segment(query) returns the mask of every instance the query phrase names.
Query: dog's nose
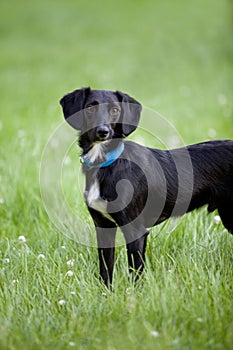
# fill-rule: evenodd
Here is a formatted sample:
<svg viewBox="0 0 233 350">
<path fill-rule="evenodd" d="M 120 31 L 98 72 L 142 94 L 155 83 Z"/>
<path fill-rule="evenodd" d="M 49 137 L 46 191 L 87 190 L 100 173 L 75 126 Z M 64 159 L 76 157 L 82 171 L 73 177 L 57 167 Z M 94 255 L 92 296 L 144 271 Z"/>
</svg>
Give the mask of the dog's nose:
<svg viewBox="0 0 233 350">
<path fill-rule="evenodd" d="M 99 138 L 99 139 L 103 140 L 107 138 L 109 135 L 109 130 L 108 126 L 104 125 L 103 126 L 99 126 L 96 131 L 97 135 Z"/>
</svg>

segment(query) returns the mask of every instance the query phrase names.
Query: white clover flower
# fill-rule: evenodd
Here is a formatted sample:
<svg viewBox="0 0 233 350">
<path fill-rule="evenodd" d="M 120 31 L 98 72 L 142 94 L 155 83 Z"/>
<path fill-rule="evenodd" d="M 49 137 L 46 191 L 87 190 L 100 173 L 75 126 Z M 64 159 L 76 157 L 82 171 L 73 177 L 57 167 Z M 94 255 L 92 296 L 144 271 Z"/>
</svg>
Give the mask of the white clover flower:
<svg viewBox="0 0 233 350">
<path fill-rule="evenodd" d="M 17 278 L 16 280 L 12 280 L 12 285 L 14 285 L 18 283 L 19 281 Z"/>
<path fill-rule="evenodd" d="M 19 243 L 23 243 L 21 244 L 26 243 L 26 239 L 25 236 L 22 235 L 18 237 L 18 238 Z"/>
<path fill-rule="evenodd" d="M 74 265 L 74 259 L 69 260 L 67 262 L 67 266 L 73 267 Z"/>
<path fill-rule="evenodd" d="M 67 270 L 66 276 L 71 277 L 74 275 L 74 272 L 70 270 L 68 272 Z"/>
<path fill-rule="evenodd" d="M 220 216 L 219 215 L 215 215 L 217 216 L 214 216 L 214 222 L 215 224 L 219 224 L 221 220 Z"/>
<path fill-rule="evenodd" d="M 159 333 L 157 331 L 153 330 L 152 332 L 151 330 L 151 335 L 154 337 L 158 337 L 159 335 Z"/>
<path fill-rule="evenodd" d="M 4 264 L 9 264 L 10 263 L 10 259 L 8 258 L 4 258 L 3 261 Z"/>
<path fill-rule="evenodd" d="M 74 342 L 69 342 L 69 346 L 73 346 L 71 347 L 75 346 L 75 343 Z"/>
<path fill-rule="evenodd" d="M 45 255 L 43 254 L 39 254 L 37 258 L 40 260 L 45 260 Z"/>
<path fill-rule="evenodd" d="M 60 306 L 67 304 L 66 303 L 66 301 L 62 299 L 63 300 L 59 300 L 58 303 Z"/>
<path fill-rule="evenodd" d="M 71 295 L 76 295 L 76 292 L 75 291 L 71 291 L 70 294 Z"/>
</svg>

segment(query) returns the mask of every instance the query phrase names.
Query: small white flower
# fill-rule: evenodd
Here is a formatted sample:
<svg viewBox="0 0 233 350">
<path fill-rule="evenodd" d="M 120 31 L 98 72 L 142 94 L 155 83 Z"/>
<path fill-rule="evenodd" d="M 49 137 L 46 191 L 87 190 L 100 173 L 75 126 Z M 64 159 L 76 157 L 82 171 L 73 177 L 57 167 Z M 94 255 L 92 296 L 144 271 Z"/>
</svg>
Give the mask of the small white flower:
<svg viewBox="0 0 233 350">
<path fill-rule="evenodd" d="M 104 292 L 103 291 L 102 296 L 106 297 L 108 295 Z"/>
<path fill-rule="evenodd" d="M 64 245 L 61 246 L 62 249 L 66 249 L 66 246 Z"/>
<path fill-rule="evenodd" d="M 214 216 L 214 222 L 215 224 L 219 224 L 221 220 L 220 216 L 219 215 L 215 215 L 217 216 Z"/>
<path fill-rule="evenodd" d="M 67 262 L 67 266 L 73 267 L 74 265 L 74 259 L 69 260 Z"/>
<path fill-rule="evenodd" d="M 4 199 L 2 198 L 0 198 L 0 204 L 4 204 Z"/>
<path fill-rule="evenodd" d="M 8 258 L 4 258 L 3 261 L 4 264 L 9 264 L 10 263 L 10 259 Z"/>
<path fill-rule="evenodd" d="M 71 295 L 76 295 L 76 292 L 75 291 L 71 291 L 70 294 Z"/>
<path fill-rule="evenodd" d="M 67 270 L 66 276 L 71 277 L 74 275 L 74 272 L 70 270 L 68 272 Z"/>
<path fill-rule="evenodd" d="M 40 260 L 45 260 L 45 255 L 43 254 L 39 254 L 37 258 Z"/>
<path fill-rule="evenodd" d="M 151 330 L 151 335 L 154 337 L 158 337 L 159 335 L 159 333 L 157 331 L 153 330 L 152 332 Z"/>
<path fill-rule="evenodd" d="M 200 323 L 204 322 L 203 321 L 203 319 L 201 318 L 197 318 L 197 321 Z"/>
<path fill-rule="evenodd" d="M 59 306 L 60 304 L 61 306 L 66 304 L 66 301 L 64 300 L 59 300 L 58 302 Z"/>
<path fill-rule="evenodd" d="M 73 342 L 69 342 L 69 345 L 73 347 L 74 345 L 75 347 L 75 343 Z"/>
<path fill-rule="evenodd" d="M 14 285 L 18 283 L 19 281 L 17 278 L 16 280 L 12 280 L 12 285 Z"/>
<path fill-rule="evenodd" d="M 198 290 L 202 290 L 202 286 L 200 284 L 198 287 Z"/>
<path fill-rule="evenodd" d="M 20 243 L 26 243 L 26 240 L 25 236 L 22 235 L 18 237 L 19 244 Z"/>
</svg>

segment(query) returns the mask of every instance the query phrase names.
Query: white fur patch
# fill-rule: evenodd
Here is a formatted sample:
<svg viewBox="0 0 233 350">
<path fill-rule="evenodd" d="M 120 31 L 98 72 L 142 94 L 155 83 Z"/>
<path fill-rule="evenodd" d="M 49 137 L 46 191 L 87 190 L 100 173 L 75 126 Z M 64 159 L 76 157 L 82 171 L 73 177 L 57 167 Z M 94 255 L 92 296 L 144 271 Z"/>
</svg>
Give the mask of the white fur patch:
<svg viewBox="0 0 233 350">
<path fill-rule="evenodd" d="M 104 201 L 100 196 L 99 185 L 97 180 L 95 180 L 88 191 L 85 192 L 86 199 L 88 206 L 95 209 L 99 211 L 106 211 L 107 203 L 107 201 Z M 98 206 L 98 210 L 97 208 Z"/>
<path fill-rule="evenodd" d="M 111 217 L 107 212 L 107 204 L 108 204 L 107 200 L 103 200 L 100 196 L 100 193 L 99 184 L 96 178 L 93 183 L 91 185 L 88 191 L 85 191 L 84 195 L 88 206 L 100 212 L 106 217 L 110 220 L 113 221 Z M 105 140 L 107 141 L 100 142 L 96 142 L 89 152 L 85 155 L 91 163 L 94 163 L 96 159 L 100 158 L 101 159 L 105 159 L 105 151 L 106 145 L 111 141 L 109 140 Z"/>
<path fill-rule="evenodd" d="M 103 200 L 100 196 L 99 185 L 97 180 L 95 180 L 93 184 L 91 186 L 89 190 L 90 191 L 85 191 L 85 196 L 88 206 L 100 212 L 106 217 L 110 220 L 113 221 L 113 220 L 107 212 L 107 200 Z"/>
<path fill-rule="evenodd" d="M 86 156 L 92 164 L 93 163 L 94 163 L 96 159 L 100 158 L 103 159 L 105 154 L 104 149 L 105 148 L 104 146 L 106 141 L 104 142 L 96 143 L 94 145 L 91 149 L 86 155 Z"/>
<path fill-rule="evenodd" d="M 106 147 L 111 140 L 105 140 L 107 141 L 96 142 L 89 152 L 84 156 L 87 157 L 91 163 L 94 163 L 96 159 L 101 158 L 101 159 L 105 159 L 105 153 Z"/>
</svg>

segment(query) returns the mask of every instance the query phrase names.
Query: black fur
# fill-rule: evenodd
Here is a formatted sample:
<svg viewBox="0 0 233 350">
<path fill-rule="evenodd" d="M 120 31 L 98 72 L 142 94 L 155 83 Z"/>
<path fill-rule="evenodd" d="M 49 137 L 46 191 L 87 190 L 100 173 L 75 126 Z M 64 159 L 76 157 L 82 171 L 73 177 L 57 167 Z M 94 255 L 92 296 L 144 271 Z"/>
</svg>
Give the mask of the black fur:
<svg viewBox="0 0 233 350">
<path fill-rule="evenodd" d="M 147 228 L 158 224 L 172 216 L 179 216 L 197 208 L 208 205 L 208 211 L 211 212 L 217 209 L 224 225 L 229 232 L 233 233 L 233 141 L 227 140 L 206 142 L 172 150 L 162 150 L 147 148 L 133 142 L 122 140 L 135 130 L 139 122 L 141 106 L 138 102 L 129 96 L 119 91 L 115 92 L 84 88 L 75 91 L 63 97 L 61 101 L 65 118 L 72 126 L 80 131 L 79 144 L 83 151 L 83 155 L 88 155 L 96 144 L 102 143 L 103 147 L 99 153 L 94 159 L 94 164 L 104 162 L 106 153 L 116 148 L 123 142 L 125 147 L 122 155 L 110 166 L 98 169 L 90 168 L 84 164 L 83 169 L 86 176 L 86 199 L 89 211 L 94 221 L 96 229 L 100 264 L 100 274 L 106 284 L 112 283 L 115 237 L 117 226 L 122 229 L 126 242 L 130 269 L 140 272 L 143 268 L 145 256 L 146 240 L 148 233 Z M 88 193 L 96 180 L 99 187 L 100 199 L 108 204 L 105 212 L 98 209 L 88 203 Z M 118 189 L 117 185 L 122 184 Z"/>
</svg>

